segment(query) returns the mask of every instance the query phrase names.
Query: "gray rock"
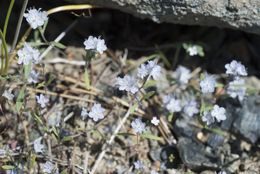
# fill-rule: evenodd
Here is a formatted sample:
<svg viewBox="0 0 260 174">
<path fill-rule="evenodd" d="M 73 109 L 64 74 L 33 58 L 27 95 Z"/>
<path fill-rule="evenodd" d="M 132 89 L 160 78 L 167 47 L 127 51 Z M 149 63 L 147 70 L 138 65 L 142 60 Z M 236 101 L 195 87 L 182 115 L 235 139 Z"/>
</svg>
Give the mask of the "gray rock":
<svg viewBox="0 0 260 174">
<path fill-rule="evenodd" d="M 224 136 L 217 134 L 212 134 L 214 133 L 210 134 L 207 142 L 209 146 L 210 145 L 213 149 L 214 147 L 214 149 L 219 147 L 223 145 L 225 138 L 226 137 L 222 137 Z"/>
<path fill-rule="evenodd" d="M 260 34 L 260 0 L 212 0 L 208 1 L 202 0 L 64 0 L 66 1 L 76 3 L 86 3 L 100 6 L 108 8 L 118 9 L 122 11 L 126 12 L 141 18 L 149 18 L 156 22 L 167 22 L 180 24 L 195 25 L 214 26 L 222 28 L 230 28 L 242 30 L 248 32 Z"/>
<path fill-rule="evenodd" d="M 195 118 L 188 118 L 184 116 L 185 117 L 181 117 L 177 118 L 175 122 L 174 121 L 173 129 L 174 133 L 178 136 L 176 137 L 185 137 L 189 138 L 196 139 L 196 137 L 197 133 L 201 131 L 201 129 L 193 125 L 197 125 L 199 123 L 197 123 Z"/>
<path fill-rule="evenodd" d="M 216 155 L 207 151 L 205 146 L 201 143 L 197 142 L 187 138 L 180 138 L 178 142 L 177 149 L 178 147 L 180 157 L 182 160 L 182 161 L 186 166 L 195 171 L 200 171 L 204 170 L 209 169 L 215 170 L 219 168 L 221 164 L 220 163 L 220 158 Z"/>
<path fill-rule="evenodd" d="M 246 139 L 252 143 L 256 143 L 259 140 L 260 136 L 260 96 L 251 96 L 244 100 L 242 107 L 235 115 L 234 114 L 235 120 L 233 124 L 233 131 L 240 134 Z"/>
</svg>

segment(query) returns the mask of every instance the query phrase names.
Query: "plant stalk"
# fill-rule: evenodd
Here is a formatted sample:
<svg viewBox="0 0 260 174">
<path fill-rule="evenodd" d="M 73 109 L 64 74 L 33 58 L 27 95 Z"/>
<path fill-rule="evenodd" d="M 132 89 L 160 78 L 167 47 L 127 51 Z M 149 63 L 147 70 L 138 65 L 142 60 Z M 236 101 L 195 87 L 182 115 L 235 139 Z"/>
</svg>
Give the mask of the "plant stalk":
<svg viewBox="0 0 260 174">
<path fill-rule="evenodd" d="M 15 35 L 14 38 L 11 49 L 10 53 L 11 52 L 15 49 L 15 45 L 16 46 L 20 31 L 22 22 L 23 20 L 23 16 L 25 12 L 28 2 L 28 0 L 24 0 L 21 12 L 20 13 L 20 14 L 18 22 L 16 29 Z"/>
</svg>

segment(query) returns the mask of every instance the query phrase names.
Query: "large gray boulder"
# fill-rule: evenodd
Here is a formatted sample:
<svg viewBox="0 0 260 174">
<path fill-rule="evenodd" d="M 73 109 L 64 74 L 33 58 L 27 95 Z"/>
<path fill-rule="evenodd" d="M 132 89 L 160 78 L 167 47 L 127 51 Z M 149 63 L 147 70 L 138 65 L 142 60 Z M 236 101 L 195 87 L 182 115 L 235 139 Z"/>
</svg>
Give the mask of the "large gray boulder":
<svg viewBox="0 0 260 174">
<path fill-rule="evenodd" d="M 194 25 L 214 26 L 222 28 L 231 28 L 241 30 L 248 32 L 260 34 L 260 0 L 66 0 L 67 2 L 76 3 L 87 3 L 100 6 L 107 8 L 111 8 L 120 10 L 141 18 L 149 18 L 156 22 L 167 22 L 179 24 Z"/>
</svg>

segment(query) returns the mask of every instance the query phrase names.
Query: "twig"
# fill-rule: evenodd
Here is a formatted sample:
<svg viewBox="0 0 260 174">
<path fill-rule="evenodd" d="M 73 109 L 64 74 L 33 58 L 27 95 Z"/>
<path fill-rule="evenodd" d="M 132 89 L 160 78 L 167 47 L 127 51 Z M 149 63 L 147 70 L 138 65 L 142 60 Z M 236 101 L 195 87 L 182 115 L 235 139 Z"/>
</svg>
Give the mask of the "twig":
<svg viewBox="0 0 260 174">
<path fill-rule="evenodd" d="M 71 64 L 72 65 L 83 66 L 85 65 L 85 61 L 78 61 L 68 60 L 64 58 L 58 57 L 54 58 L 53 59 L 44 61 L 44 63 L 48 63 L 52 64 L 59 63 Z"/>
<path fill-rule="evenodd" d="M 108 142 L 107 143 L 103 148 L 102 152 L 99 154 L 98 158 L 95 163 L 90 173 L 90 174 L 94 174 L 100 164 L 100 163 L 102 160 L 107 150 L 107 148 L 110 144 L 111 145 L 115 138 L 118 133 L 123 125 L 124 125 L 128 117 L 130 116 L 132 107 L 133 106 L 129 107 L 128 111 L 127 112 L 120 123 L 119 124 L 115 130 L 113 134 L 110 138 Z"/>
<path fill-rule="evenodd" d="M 52 156 L 52 153 L 51 142 L 49 138 L 47 139 L 48 151 L 48 157 L 49 155 L 51 162 L 53 158 Z"/>
<path fill-rule="evenodd" d="M 83 170 L 83 174 L 87 174 L 88 172 L 88 164 L 89 152 L 87 151 L 86 150 L 85 155 L 84 166 Z"/>
<path fill-rule="evenodd" d="M 70 26 L 66 28 L 66 30 L 61 33 L 60 34 L 53 42 L 56 43 L 60 42 L 60 41 L 64 36 L 65 38 L 65 36 L 68 32 L 70 30 L 75 26 L 78 21 L 79 20 L 75 20 L 72 24 L 68 25 Z M 54 46 L 56 45 L 52 44 L 51 45 L 46 48 L 48 49 L 44 49 L 46 50 L 40 55 L 39 59 L 41 59 L 46 56 L 49 51 L 54 48 Z"/>
<path fill-rule="evenodd" d="M 30 88 L 28 87 L 27 89 L 31 92 L 36 93 L 40 93 L 48 95 L 57 96 L 59 96 L 65 98 L 76 100 L 83 101 L 91 103 L 93 103 L 96 101 L 92 100 L 91 100 L 80 97 L 73 96 L 65 94 L 60 94 L 53 92 L 43 90 Z"/>
</svg>

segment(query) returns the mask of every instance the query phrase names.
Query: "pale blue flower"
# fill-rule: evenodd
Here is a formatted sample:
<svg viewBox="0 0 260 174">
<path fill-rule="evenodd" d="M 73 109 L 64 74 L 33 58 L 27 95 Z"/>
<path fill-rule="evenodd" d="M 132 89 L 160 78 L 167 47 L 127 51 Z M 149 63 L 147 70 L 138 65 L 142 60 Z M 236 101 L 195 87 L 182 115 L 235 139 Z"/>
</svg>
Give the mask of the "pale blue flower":
<svg viewBox="0 0 260 174">
<path fill-rule="evenodd" d="M 245 66 L 239 62 L 235 60 L 234 60 L 230 63 L 225 65 L 226 70 L 226 74 L 237 76 L 247 76 L 247 72 Z"/>
<path fill-rule="evenodd" d="M 96 37 L 90 36 L 89 35 L 88 40 L 87 38 L 84 42 L 85 48 L 87 50 L 93 50 L 99 52 L 101 55 L 106 49 L 107 51 L 107 46 L 105 45 L 105 41 L 102 39 Z"/>
<path fill-rule="evenodd" d="M 41 9 L 37 9 L 33 8 L 27 10 L 27 13 L 24 14 L 24 18 L 25 17 L 27 22 L 30 24 L 31 28 L 35 29 L 39 27 L 44 25 L 44 23 L 48 20 L 47 13 L 46 11 L 41 11 Z"/>
<path fill-rule="evenodd" d="M 146 127 L 144 126 L 146 126 L 144 122 L 142 122 L 140 118 L 138 118 L 136 119 L 131 122 L 131 125 L 135 133 L 140 134 L 141 134 L 145 131 Z"/>
<path fill-rule="evenodd" d="M 116 80 L 116 85 L 118 86 L 119 90 L 126 91 L 131 93 L 134 94 L 138 91 L 138 87 L 136 79 L 134 77 L 127 75 L 126 74 L 123 78 L 117 77 Z"/>
</svg>

